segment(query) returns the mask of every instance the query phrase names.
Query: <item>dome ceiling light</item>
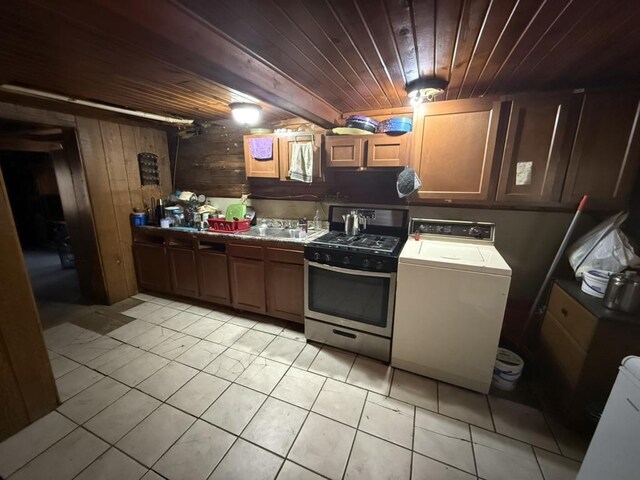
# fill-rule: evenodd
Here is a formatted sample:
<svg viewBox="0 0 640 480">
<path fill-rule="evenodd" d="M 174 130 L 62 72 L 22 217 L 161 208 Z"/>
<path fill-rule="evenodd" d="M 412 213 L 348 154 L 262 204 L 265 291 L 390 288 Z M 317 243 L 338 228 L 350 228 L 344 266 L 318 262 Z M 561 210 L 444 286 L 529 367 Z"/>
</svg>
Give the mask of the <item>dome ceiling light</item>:
<svg viewBox="0 0 640 480">
<path fill-rule="evenodd" d="M 233 118 L 236 122 L 244 125 L 251 126 L 256 124 L 260 121 L 261 113 L 261 108 L 258 104 L 235 102 L 230 104 L 229 105 Z"/>
<path fill-rule="evenodd" d="M 405 87 L 409 97 L 411 105 L 416 106 L 425 101 L 434 101 L 435 97 L 443 93 L 445 88 L 448 86 L 448 81 L 435 77 L 430 78 L 420 77 L 417 79 L 407 83 Z"/>
</svg>

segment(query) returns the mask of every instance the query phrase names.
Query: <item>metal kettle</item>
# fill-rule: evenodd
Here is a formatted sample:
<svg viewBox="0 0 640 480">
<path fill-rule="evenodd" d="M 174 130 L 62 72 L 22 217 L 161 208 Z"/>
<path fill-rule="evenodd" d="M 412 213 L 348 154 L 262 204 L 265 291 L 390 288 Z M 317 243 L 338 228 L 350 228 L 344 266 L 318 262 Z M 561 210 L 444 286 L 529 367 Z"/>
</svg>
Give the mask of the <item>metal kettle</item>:
<svg viewBox="0 0 640 480">
<path fill-rule="evenodd" d="M 610 309 L 634 314 L 640 312 L 640 275 L 634 272 L 628 272 L 624 273 L 611 274 L 603 300 L 605 306 Z"/>
<path fill-rule="evenodd" d="M 350 214 L 342 215 L 342 217 L 345 223 L 345 234 L 350 235 L 357 235 L 360 231 L 360 216 L 356 210 L 351 210 Z"/>
</svg>

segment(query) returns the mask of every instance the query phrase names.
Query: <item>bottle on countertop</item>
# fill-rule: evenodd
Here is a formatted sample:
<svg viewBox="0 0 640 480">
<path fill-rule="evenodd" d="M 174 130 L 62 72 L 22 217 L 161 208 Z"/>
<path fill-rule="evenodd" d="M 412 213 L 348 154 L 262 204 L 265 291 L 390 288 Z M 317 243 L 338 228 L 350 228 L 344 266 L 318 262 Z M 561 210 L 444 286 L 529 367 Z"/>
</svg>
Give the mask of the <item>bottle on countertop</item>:
<svg viewBox="0 0 640 480">
<path fill-rule="evenodd" d="M 320 219 L 320 216 L 319 211 L 317 208 L 313 221 L 314 222 L 313 225 L 315 230 L 318 231 L 322 229 L 322 223 Z"/>
<path fill-rule="evenodd" d="M 156 220 L 159 226 L 161 220 L 166 217 L 165 216 L 165 212 L 162 199 L 158 199 L 156 209 Z"/>
</svg>

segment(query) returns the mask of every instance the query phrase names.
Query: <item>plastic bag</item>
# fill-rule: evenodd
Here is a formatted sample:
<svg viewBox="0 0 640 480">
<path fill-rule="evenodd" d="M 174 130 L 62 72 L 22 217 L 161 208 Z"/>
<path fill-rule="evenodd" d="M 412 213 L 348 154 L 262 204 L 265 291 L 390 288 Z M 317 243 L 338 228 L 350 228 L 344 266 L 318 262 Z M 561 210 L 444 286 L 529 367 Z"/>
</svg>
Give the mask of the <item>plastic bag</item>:
<svg viewBox="0 0 640 480">
<path fill-rule="evenodd" d="M 626 236 L 619 227 L 627 217 L 627 213 L 623 212 L 609 218 L 595 227 L 569 247 L 567 251 L 568 258 L 578 280 L 586 270 L 596 269 L 613 272 L 621 272 L 627 268 L 640 266 L 640 258 L 635 253 Z"/>
</svg>

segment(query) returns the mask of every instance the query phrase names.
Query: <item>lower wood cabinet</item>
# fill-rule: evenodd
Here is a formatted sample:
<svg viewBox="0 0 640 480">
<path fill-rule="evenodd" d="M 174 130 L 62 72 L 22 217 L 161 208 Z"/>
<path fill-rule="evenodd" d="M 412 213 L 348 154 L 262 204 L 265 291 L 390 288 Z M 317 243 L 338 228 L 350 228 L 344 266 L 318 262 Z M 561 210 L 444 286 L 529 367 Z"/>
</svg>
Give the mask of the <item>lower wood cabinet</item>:
<svg viewBox="0 0 640 480">
<path fill-rule="evenodd" d="M 592 431 L 595 424 L 591 413 L 604 405 L 617 375 L 619 365 L 626 356 L 636 354 L 640 339 L 640 325 L 633 315 L 606 309 L 601 300 L 581 292 L 579 283 L 572 280 L 556 280 L 552 288 L 540 334 L 539 350 L 532 362 L 535 366 L 538 392 L 548 408 L 559 413 L 571 427 Z"/>
<path fill-rule="evenodd" d="M 227 255 L 224 253 L 200 250 L 197 255 L 196 262 L 198 272 L 199 296 L 202 300 L 229 305 L 231 304 L 231 300 L 229 282 Z"/>
<path fill-rule="evenodd" d="M 304 258 L 302 250 L 291 250 L 283 248 L 266 247 L 266 276 L 267 310 L 269 315 L 291 321 L 302 323 L 304 319 Z"/>
<path fill-rule="evenodd" d="M 239 310 L 263 314 L 286 320 L 302 323 L 304 319 L 304 258 L 302 245 L 259 241 L 243 241 L 219 239 L 198 235 L 169 232 L 158 233 L 142 228 L 133 228 L 134 243 L 133 248 L 138 282 L 141 289 L 162 293 L 169 293 L 224 305 L 230 305 Z"/>
<path fill-rule="evenodd" d="M 264 262 L 261 260 L 246 258 L 242 258 L 229 256 L 229 272 L 232 295 L 232 303 L 234 307 L 243 310 L 259 313 L 266 313 L 265 284 L 265 271 Z"/>
<path fill-rule="evenodd" d="M 171 292 L 171 285 L 168 265 L 166 251 L 164 244 L 133 243 L 133 253 L 137 278 L 139 286 L 145 289 L 165 293 Z"/>
<path fill-rule="evenodd" d="M 195 253 L 193 249 L 168 247 L 167 252 L 171 283 L 172 292 L 178 295 L 182 295 L 190 297 L 198 297 L 199 295 Z"/>
</svg>

